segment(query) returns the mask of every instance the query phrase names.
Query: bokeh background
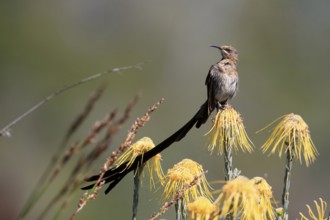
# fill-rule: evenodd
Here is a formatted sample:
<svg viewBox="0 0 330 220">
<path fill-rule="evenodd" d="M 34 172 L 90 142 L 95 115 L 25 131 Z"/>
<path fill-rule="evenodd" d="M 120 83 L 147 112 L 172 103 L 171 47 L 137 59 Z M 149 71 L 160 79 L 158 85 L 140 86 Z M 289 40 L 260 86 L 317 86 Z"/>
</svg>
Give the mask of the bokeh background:
<svg viewBox="0 0 330 220">
<path fill-rule="evenodd" d="M 237 153 L 234 158 L 234 166 L 240 169 L 246 177 L 264 176 L 272 186 L 275 197 L 280 206 L 284 169 L 284 158 L 263 155 L 259 149 L 269 134 L 269 130 L 257 134 L 255 132 L 282 115 L 293 112 L 301 115 L 310 126 L 312 138 L 320 154 L 316 162 L 308 168 L 295 161 L 292 178 L 290 196 L 290 219 L 299 218 L 299 211 L 306 213 L 305 203 L 313 205 L 313 200 L 321 197 L 330 202 L 329 175 L 329 105 L 330 2 L 326 0 L 316 1 L 213 1 L 97 0 L 43 1 L 37 0 L 23 1 L 2 1 L 0 9 L 1 32 L 0 37 L 0 126 L 2 127 L 54 90 L 92 74 L 112 68 L 133 64 L 146 60 L 153 60 L 141 70 L 133 70 L 114 76 L 109 75 L 64 93 L 13 127 L 11 138 L 0 138 L 0 195 L 0 219 L 15 219 L 61 141 L 70 123 L 82 109 L 90 93 L 106 80 L 110 81 L 107 90 L 89 118 L 72 140 L 84 137 L 91 124 L 116 107 L 123 109 L 128 101 L 140 91 L 144 95 L 133 112 L 133 116 L 114 141 L 108 154 L 121 143 L 131 123 L 145 112 L 148 107 L 161 98 L 165 98 L 164 104 L 152 116 L 152 120 L 140 130 L 137 137 L 150 136 L 157 144 L 186 122 L 206 99 L 206 89 L 204 82 L 209 66 L 219 60 L 219 52 L 207 46 L 214 44 L 235 46 L 239 52 L 240 91 L 231 103 L 242 114 L 247 131 L 256 147 L 254 154 Z M 191 158 L 202 164 L 209 172 L 206 177 L 211 181 L 223 179 L 223 159 L 215 155 L 209 156 L 204 135 L 210 127 L 210 123 L 198 130 L 194 128 L 184 140 L 163 152 L 163 165 L 164 171 L 184 158 Z M 132 179 L 131 174 L 107 196 L 101 195 L 85 207 L 76 219 L 129 219 L 131 215 Z M 148 181 L 144 181 L 140 200 L 139 219 L 146 219 L 161 206 L 160 189 L 155 193 L 149 191 Z M 35 219 L 51 196 L 57 191 L 69 173 L 69 169 L 52 186 L 27 219 Z M 82 192 L 78 192 L 60 219 L 67 219 L 75 209 Z M 103 155 L 92 170 L 97 173 L 107 155 Z M 170 209 L 162 218 L 173 219 L 174 210 Z M 214 185 L 215 190 L 222 185 Z"/>
</svg>

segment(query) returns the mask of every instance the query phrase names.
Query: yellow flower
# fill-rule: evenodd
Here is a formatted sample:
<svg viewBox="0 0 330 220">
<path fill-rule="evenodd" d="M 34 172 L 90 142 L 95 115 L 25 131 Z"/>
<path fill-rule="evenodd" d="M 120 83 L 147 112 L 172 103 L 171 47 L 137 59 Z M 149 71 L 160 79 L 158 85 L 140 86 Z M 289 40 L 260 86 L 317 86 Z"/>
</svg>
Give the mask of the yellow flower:
<svg viewBox="0 0 330 220">
<path fill-rule="evenodd" d="M 211 215 L 216 212 L 217 208 L 216 205 L 212 204 L 212 203 L 208 198 L 202 197 L 198 197 L 195 201 L 188 204 L 187 207 L 190 215 L 190 219 L 193 220 L 210 220 Z M 214 220 L 218 219 L 217 218 L 217 216 L 212 219 Z"/>
<path fill-rule="evenodd" d="M 164 199 L 168 199 L 169 197 L 173 196 L 181 189 L 188 185 L 197 177 L 201 175 L 201 178 L 198 179 L 196 184 L 188 188 L 184 191 L 184 195 L 183 197 L 186 202 L 188 202 L 192 199 L 193 200 L 200 196 L 205 196 L 211 198 L 211 194 L 209 190 L 210 187 L 206 179 L 204 174 L 203 167 L 199 164 L 192 160 L 188 159 L 185 159 L 180 162 L 174 165 L 173 168 L 169 169 L 166 175 L 166 183 L 164 191 Z"/>
<path fill-rule="evenodd" d="M 257 189 L 259 196 L 259 200 L 258 204 L 259 208 L 259 212 L 261 216 L 261 219 L 265 220 L 270 219 L 270 220 L 274 220 L 276 219 L 273 207 L 272 208 L 271 200 L 273 196 L 272 193 L 272 188 L 266 181 L 266 180 L 260 177 L 256 177 L 252 179 L 249 181 L 255 185 L 253 186 Z M 268 219 L 267 217 L 268 215 Z"/>
<path fill-rule="evenodd" d="M 141 155 L 155 147 L 154 143 L 151 139 L 147 137 L 143 137 L 132 145 L 131 145 L 129 149 L 120 156 L 116 162 L 115 166 L 119 166 L 127 162 L 127 168 L 129 168 L 133 163 L 137 157 Z M 161 162 L 161 155 L 157 154 L 150 160 L 145 164 L 149 172 L 150 178 L 150 185 L 151 187 L 155 187 L 154 174 L 155 173 L 160 183 L 163 184 L 163 180 L 164 176 L 163 171 L 161 167 L 160 160 Z"/>
<path fill-rule="evenodd" d="M 236 152 L 240 148 L 244 152 L 246 151 L 251 153 L 253 149 L 252 144 L 246 133 L 244 126 L 243 121 L 239 113 L 232 107 L 227 105 L 223 110 L 217 112 L 217 114 L 213 122 L 213 125 L 209 132 L 205 135 L 210 135 L 210 142 L 208 147 L 212 154 L 212 152 L 217 144 L 219 148 L 218 153 L 222 155 L 227 148 L 233 148 Z"/>
<path fill-rule="evenodd" d="M 309 130 L 308 126 L 302 118 L 298 115 L 291 113 L 292 114 L 285 115 L 281 117 L 282 119 L 279 123 L 274 129 L 273 133 L 262 147 L 263 152 L 265 152 L 273 145 L 271 152 L 271 154 L 274 154 L 278 148 L 279 155 L 281 158 L 282 153 L 289 151 L 290 157 L 298 157 L 301 164 L 303 156 L 307 167 L 310 163 L 314 162 L 318 153 L 311 139 Z"/>
<path fill-rule="evenodd" d="M 250 182 L 248 178 L 241 176 L 227 182 L 223 187 L 221 192 L 219 196 L 215 202 L 220 208 L 221 213 L 219 218 L 224 218 L 229 215 L 232 215 L 234 220 L 239 216 L 244 220 L 248 220 L 252 219 L 256 220 L 260 220 L 262 219 L 259 212 L 259 208 L 258 204 L 259 200 L 258 196 L 258 192 L 253 182 Z"/>
<path fill-rule="evenodd" d="M 312 220 L 322 220 L 329 219 L 329 215 L 328 217 L 325 217 L 325 213 L 327 208 L 327 203 L 321 198 L 319 198 L 320 202 L 320 204 L 316 201 L 314 200 L 315 205 L 317 210 L 317 215 L 313 213 L 313 212 L 310 206 L 308 204 L 307 206 L 309 215 Z M 300 212 L 301 218 L 301 220 L 308 220 L 310 219 L 306 217 L 301 213 Z"/>
<path fill-rule="evenodd" d="M 257 220 L 268 220 L 266 219 L 274 220 L 276 219 L 273 207 L 272 208 L 271 202 L 272 194 L 271 187 L 266 181 L 266 180 L 260 177 L 256 177 L 250 180 L 247 177 L 240 176 L 235 179 L 228 181 L 223 187 L 219 196 L 215 202 L 215 204 L 219 206 L 220 210 L 220 218 L 224 218 L 228 215 L 234 217 L 231 219 L 237 219 L 238 216 L 243 220 L 248 220 L 252 219 Z"/>
</svg>

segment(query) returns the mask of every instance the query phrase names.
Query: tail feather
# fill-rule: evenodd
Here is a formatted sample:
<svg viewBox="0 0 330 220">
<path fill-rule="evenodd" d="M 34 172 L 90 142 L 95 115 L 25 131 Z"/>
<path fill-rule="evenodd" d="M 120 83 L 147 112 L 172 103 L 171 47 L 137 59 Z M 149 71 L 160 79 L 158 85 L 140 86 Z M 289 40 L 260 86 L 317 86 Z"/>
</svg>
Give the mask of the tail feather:
<svg viewBox="0 0 330 220">
<path fill-rule="evenodd" d="M 179 141 L 184 138 L 194 125 L 198 128 L 207 121 L 209 116 L 208 109 L 208 102 L 206 101 L 200 108 L 194 116 L 183 126 L 177 131 L 152 149 L 142 155 L 138 156 L 130 166 L 126 166 L 128 162 L 124 163 L 117 167 L 113 167 L 108 170 L 105 174 L 102 180 L 106 183 L 110 183 L 108 187 L 105 192 L 106 194 L 119 183 L 124 176 L 130 172 L 136 170 L 139 166 L 167 148 L 172 144 Z M 100 175 L 97 175 L 84 179 L 89 182 L 97 181 Z M 82 188 L 83 190 L 90 189 L 94 187 L 95 183 L 90 185 L 89 185 Z"/>
<path fill-rule="evenodd" d="M 196 129 L 197 128 L 198 128 L 207 121 L 210 114 L 211 114 L 212 110 L 210 109 L 209 108 L 208 100 L 206 100 L 206 102 L 201 106 L 199 111 L 198 112 L 195 117 L 197 117 Z"/>
</svg>

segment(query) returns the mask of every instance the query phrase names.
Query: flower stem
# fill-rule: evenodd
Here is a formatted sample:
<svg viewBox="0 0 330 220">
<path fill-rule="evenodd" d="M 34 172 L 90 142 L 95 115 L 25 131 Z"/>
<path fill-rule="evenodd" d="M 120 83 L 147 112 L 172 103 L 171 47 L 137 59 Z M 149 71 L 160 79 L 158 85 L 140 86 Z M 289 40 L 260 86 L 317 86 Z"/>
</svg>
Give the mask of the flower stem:
<svg viewBox="0 0 330 220">
<path fill-rule="evenodd" d="M 139 166 L 141 167 L 138 167 L 136 172 L 134 176 L 134 185 L 133 202 L 133 207 L 132 211 L 133 215 L 132 216 L 132 220 L 136 220 L 137 218 L 136 219 L 137 214 L 139 198 L 140 179 L 140 178 L 143 168 L 143 166 Z"/>
<path fill-rule="evenodd" d="M 187 213 L 186 210 L 186 205 L 183 199 L 182 198 L 178 200 L 177 201 L 175 205 L 176 215 L 176 220 L 185 220 L 187 216 L 186 213 Z"/>
<path fill-rule="evenodd" d="M 294 156 L 293 152 L 294 151 L 289 149 L 290 147 L 290 145 L 287 151 L 287 156 L 285 173 L 284 182 L 284 187 L 282 197 L 282 203 L 284 211 L 283 216 L 283 220 L 287 220 L 288 219 L 288 215 L 289 197 L 289 191 L 290 187 L 291 173 L 293 161 Z"/>
<path fill-rule="evenodd" d="M 230 144 L 229 143 L 228 138 L 225 142 L 224 150 L 224 154 L 225 170 L 225 181 L 227 182 L 233 179 L 233 173 L 232 156 L 232 149 Z M 226 217 L 226 220 L 233 220 L 233 216 L 232 214 L 228 214 Z"/>
<path fill-rule="evenodd" d="M 232 149 L 227 140 L 225 143 L 226 143 L 226 146 L 224 146 L 224 153 L 225 169 L 225 180 L 228 181 L 232 179 L 233 168 L 232 163 Z"/>
</svg>

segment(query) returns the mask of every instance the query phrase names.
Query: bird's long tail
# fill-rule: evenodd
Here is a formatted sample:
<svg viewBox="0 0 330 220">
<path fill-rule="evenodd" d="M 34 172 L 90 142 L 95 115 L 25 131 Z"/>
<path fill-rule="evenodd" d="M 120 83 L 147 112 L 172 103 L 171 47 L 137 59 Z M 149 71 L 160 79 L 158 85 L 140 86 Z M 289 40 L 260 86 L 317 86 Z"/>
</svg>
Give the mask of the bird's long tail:
<svg viewBox="0 0 330 220">
<path fill-rule="evenodd" d="M 198 128 L 207 121 L 209 116 L 208 109 L 208 101 L 206 101 L 200 108 L 194 116 L 183 126 L 177 131 L 152 149 L 142 155 L 138 156 L 133 163 L 129 166 L 127 166 L 127 162 L 122 164 L 119 166 L 115 166 L 109 169 L 105 174 L 103 179 L 105 183 L 110 183 L 108 187 L 105 191 L 106 194 L 118 184 L 123 178 L 127 174 L 135 170 L 144 163 L 156 155 L 161 152 L 175 142 L 179 142 L 191 129 L 194 125 Z M 99 175 L 95 175 L 85 179 L 85 180 L 89 182 L 96 181 L 99 179 Z M 90 189 L 95 185 L 95 183 L 82 188 L 83 190 Z"/>
<path fill-rule="evenodd" d="M 212 111 L 210 108 L 209 110 L 208 101 L 207 99 L 206 102 L 201 106 L 199 110 L 194 117 L 196 117 L 197 121 L 196 124 L 196 128 L 198 128 L 208 120 L 210 114 L 212 113 L 213 109 L 212 107 Z"/>
</svg>

